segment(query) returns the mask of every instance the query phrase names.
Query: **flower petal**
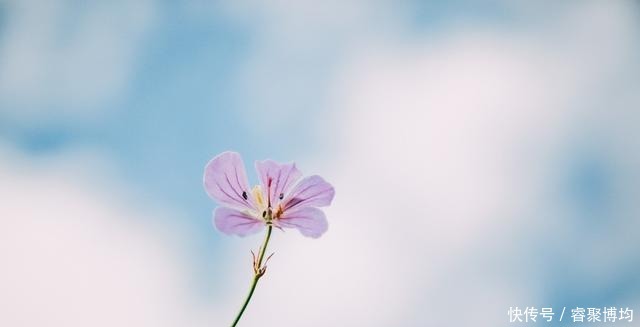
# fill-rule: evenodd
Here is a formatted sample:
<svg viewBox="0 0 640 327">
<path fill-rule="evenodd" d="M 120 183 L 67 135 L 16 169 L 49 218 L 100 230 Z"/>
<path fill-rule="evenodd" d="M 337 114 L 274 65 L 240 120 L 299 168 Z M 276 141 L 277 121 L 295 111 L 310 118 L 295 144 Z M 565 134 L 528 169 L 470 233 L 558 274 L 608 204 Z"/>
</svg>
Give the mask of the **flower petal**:
<svg viewBox="0 0 640 327">
<path fill-rule="evenodd" d="M 290 228 L 295 228 L 299 230 L 301 234 L 308 237 L 317 238 L 327 231 L 328 227 L 328 223 L 325 215 L 322 210 L 312 207 L 306 207 L 286 212 L 280 218 L 276 220 L 276 224 L 281 227 Z"/>
<path fill-rule="evenodd" d="M 326 206 L 330 205 L 335 193 L 334 188 L 321 177 L 317 175 L 313 175 L 305 178 L 297 184 L 283 202 L 283 211 L 291 210 L 295 208 L 307 207 L 311 206 L 316 207 Z"/>
<path fill-rule="evenodd" d="M 241 156 L 235 152 L 223 152 L 211 160 L 205 167 L 204 180 L 204 186 L 207 193 L 211 198 L 223 204 L 238 208 L 243 208 L 254 209 L 255 207 L 251 196 L 245 169 Z"/>
<path fill-rule="evenodd" d="M 280 201 L 281 194 L 283 197 L 301 176 L 301 172 L 296 168 L 294 163 L 281 164 L 271 160 L 266 160 L 262 161 L 256 161 L 255 166 L 261 180 L 263 193 L 274 207 Z"/>
<path fill-rule="evenodd" d="M 214 212 L 214 224 L 218 230 L 226 234 L 231 235 L 245 236 L 256 233 L 262 230 L 265 225 L 263 221 L 237 210 L 226 207 L 218 207 Z"/>
</svg>

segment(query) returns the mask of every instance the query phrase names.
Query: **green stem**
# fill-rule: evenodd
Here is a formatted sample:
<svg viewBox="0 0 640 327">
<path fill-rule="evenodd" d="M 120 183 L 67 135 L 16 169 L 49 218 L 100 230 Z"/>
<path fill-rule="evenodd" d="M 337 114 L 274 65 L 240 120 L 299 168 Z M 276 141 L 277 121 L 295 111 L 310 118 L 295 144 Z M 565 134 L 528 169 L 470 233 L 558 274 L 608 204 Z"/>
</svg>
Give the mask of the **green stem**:
<svg viewBox="0 0 640 327">
<path fill-rule="evenodd" d="M 251 299 L 257 285 L 258 281 L 263 275 L 258 270 L 262 268 L 262 263 L 271 234 L 272 230 L 272 225 L 268 225 L 266 236 L 260 251 L 258 255 L 256 267 L 255 265 L 254 270 L 254 277 L 253 277 L 249 292 L 239 312 L 233 322 L 231 326 L 234 327 L 236 326 L 243 314 Z"/>
</svg>

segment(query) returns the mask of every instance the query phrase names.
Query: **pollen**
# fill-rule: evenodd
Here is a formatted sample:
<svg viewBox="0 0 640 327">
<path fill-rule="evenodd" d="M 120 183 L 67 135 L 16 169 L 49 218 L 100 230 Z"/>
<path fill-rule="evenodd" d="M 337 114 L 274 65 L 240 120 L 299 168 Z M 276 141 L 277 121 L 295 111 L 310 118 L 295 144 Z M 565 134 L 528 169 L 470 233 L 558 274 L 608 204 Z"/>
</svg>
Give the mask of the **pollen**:
<svg viewBox="0 0 640 327">
<path fill-rule="evenodd" d="M 283 209 L 281 205 L 278 205 L 278 207 L 274 215 L 275 218 L 277 219 L 281 217 L 283 213 Z"/>
<path fill-rule="evenodd" d="M 266 207 L 266 203 L 265 203 L 261 188 L 259 185 L 255 185 L 251 192 L 259 208 L 264 208 Z"/>
</svg>

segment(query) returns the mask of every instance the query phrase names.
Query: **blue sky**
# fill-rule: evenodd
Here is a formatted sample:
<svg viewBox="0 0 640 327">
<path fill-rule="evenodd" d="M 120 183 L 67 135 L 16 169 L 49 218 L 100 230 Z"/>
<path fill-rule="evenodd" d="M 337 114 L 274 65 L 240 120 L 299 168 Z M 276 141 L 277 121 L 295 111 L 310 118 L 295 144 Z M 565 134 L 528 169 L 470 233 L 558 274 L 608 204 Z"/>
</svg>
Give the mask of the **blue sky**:
<svg viewBox="0 0 640 327">
<path fill-rule="evenodd" d="M 185 282 L 202 304 L 237 302 L 235 295 L 244 275 L 226 278 L 240 267 L 240 255 L 257 240 L 224 237 L 212 228 L 210 216 L 215 205 L 201 189 L 203 166 L 216 154 L 229 149 L 241 152 L 253 182 L 253 161 L 265 158 L 298 162 L 302 172 L 322 174 L 336 185 L 335 221 L 332 225 L 325 255 L 316 242 L 281 255 L 304 261 L 304 251 L 311 251 L 333 268 L 342 265 L 360 249 L 374 249 L 395 258 L 378 277 L 356 278 L 377 256 L 370 254 L 354 261 L 344 277 L 331 267 L 324 276 L 341 276 L 365 297 L 383 289 L 405 306 L 380 307 L 380 325 L 400 318 L 417 325 L 421 306 L 474 303 L 487 290 L 467 283 L 465 271 L 477 269 L 481 279 L 497 288 L 490 316 L 475 325 L 494 324 L 505 305 L 584 305 L 581 300 L 600 305 L 637 305 L 638 262 L 624 258 L 635 255 L 636 237 L 625 226 L 638 226 L 637 192 L 638 134 L 634 125 L 638 100 L 638 20 L 636 4 L 569 3 L 550 6 L 493 1 L 481 6 L 465 2 L 392 2 L 263 3 L 259 1 L 225 3 L 150 1 L 83 4 L 74 1 L 32 2 L 9 1 L 0 4 L 0 92 L 0 149 L 11 154 L 2 159 L 7 176 L 19 176 L 21 161 L 28 167 L 27 180 L 45 174 L 67 174 L 60 184 L 90 184 L 117 199 L 104 201 L 104 209 L 137 202 L 131 217 L 142 216 L 147 226 L 174 228 L 185 238 L 166 245 L 189 258 Z M 605 262 L 620 268 L 594 268 L 586 253 L 599 247 L 619 253 Z M 390 216 L 405 217 L 414 229 L 404 234 L 386 227 Z M 403 284 L 388 285 L 383 282 L 398 276 L 428 276 L 413 289 Z M 318 299 L 328 296 L 333 280 L 316 276 Z M 263 299 L 277 299 L 285 283 L 276 279 Z M 320 300 L 316 304 L 325 309 L 363 311 L 338 301 L 333 307 Z M 117 182 L 115 186 L 96 177 L 73 172 L 74 167 L 99 176 L 102 165 L 107 167 L 103 177 Z M 452 294 L 441 298 L 424 294 L 449 285 Z M 377 242 L 388 235 L 398 243 L 386 249 Z M 527 279 L 533 286 L 513 290 L 518 278 Z M 309 312 L 302 310 L 285 322 L 297 323 Z M 500 263 L 496 267 L 472 265 L 475 260 Z M 166 210 L 168 214 L 154 217 L 153 210 Z M 297 267 L 284 259 L 283 269 Z M 350 301 L 366 300 L 352 294 Z M 431 248 L 447 249 L 438 255 Z M 411 255 L 425 259 L 412 262 Z"/>
</svg>

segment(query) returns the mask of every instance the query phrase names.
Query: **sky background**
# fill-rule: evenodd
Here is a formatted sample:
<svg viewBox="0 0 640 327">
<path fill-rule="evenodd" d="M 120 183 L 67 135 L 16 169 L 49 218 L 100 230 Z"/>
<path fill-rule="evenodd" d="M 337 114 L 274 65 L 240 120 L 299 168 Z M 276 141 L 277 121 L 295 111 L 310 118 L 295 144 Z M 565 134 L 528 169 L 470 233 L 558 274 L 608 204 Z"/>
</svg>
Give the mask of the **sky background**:
<svg viewBox="0 0 640 327">
<path fill-rule="evenodd" d="M 68 1 L 0 0 L 0 326 L 225 326 L 233 319 L 252 278 L 250 250 L 258 247 L 263 235 L 243 238 L 224 236 L 213 228 L 210 215 L 215 206 L 202 189 L 203 168 L 209 159 L 226 149 L 241 152 L 252 184 L 258 183 L 252 162 L 266 158 L 295 162 L 305 175 L 320 174 L 336 187 L 335 203 L 326 210 L 330 230 L 318 240 L 306 239 L 293 230 L 275 233 L 269 248 L 276 252 L 240 325 L 251 326 L 508 326 L 508 307 L 563 307 L 640 307 L 640 4 L 636 1 L 488 1 L 481 5 L 471 1 L 158 1 L 154 0 L 94 2 Z"/>
</svg>

